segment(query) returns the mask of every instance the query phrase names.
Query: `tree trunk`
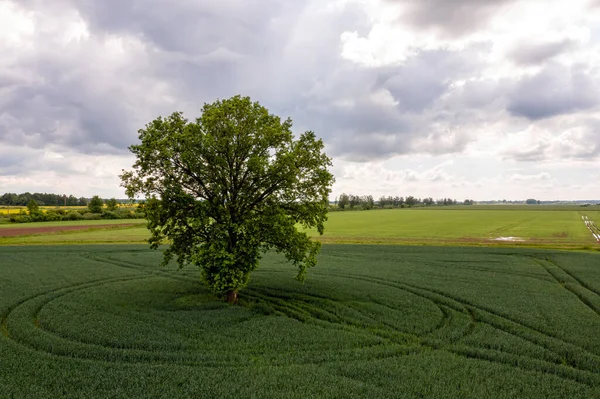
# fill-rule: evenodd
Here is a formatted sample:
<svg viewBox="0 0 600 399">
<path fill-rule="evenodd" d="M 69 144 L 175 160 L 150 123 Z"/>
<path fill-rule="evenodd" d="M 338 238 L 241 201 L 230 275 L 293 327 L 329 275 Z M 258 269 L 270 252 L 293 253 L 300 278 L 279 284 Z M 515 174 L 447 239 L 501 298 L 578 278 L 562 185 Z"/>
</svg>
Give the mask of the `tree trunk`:
<svg viewBox="0 0 600 399">
<path fill-rule="evenodd" d="M 227 301 L 227 302 L 231 304 L 235 304 L 236 303 L 238 298 L 237 291 L 231 290 L 229 290 L 226 295 Z"/>
</svg>

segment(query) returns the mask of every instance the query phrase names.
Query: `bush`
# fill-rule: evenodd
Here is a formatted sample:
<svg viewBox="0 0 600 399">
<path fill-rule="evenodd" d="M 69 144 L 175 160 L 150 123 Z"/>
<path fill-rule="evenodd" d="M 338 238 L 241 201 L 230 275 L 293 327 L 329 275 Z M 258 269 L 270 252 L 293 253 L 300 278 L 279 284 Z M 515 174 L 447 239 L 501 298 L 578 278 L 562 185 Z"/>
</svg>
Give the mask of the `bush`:
<svg viewBox="0 0 600 399">
<path fill-rule="evenodd" d="M 60 215 L 55 211 L 47 211 L 47 212 L 44 216 L 44 220 L 47 221 L 60 221 L 61 219 L 61 215 Z"/>
<path fill-rule="evenodd" d="M 85 220 L 99 220 L 101 219 L 101 215 L 97 213 L 86 213 L 81 217 Z"/>
<path fill-rule="evenodd" d="M 45 214 L 43 212 L 39 211 L 33 211 L 32 213 L 31 211 L 30 217 L 32 222 L 42 222 L 46 220 L 45 218 Z"/>
<path fill-rule="evenodd" d="M 123 219 L 122 215 L 120 215 L 120 212 L 110 211 L 103 211 L 101 215 L 101 218 L 104 219 Z"/>
<path fill-rule="evenodd" d="M 12 216 L 10 219 L 11 222 L 16 223 L 28 223 L 32 222 L 32 218 L 28 215 L 15 215 L 17 216 Z"/>
<path fill-rule="evenodd" d="M 67 220 L 71 221 L 84 219 L 80 212 L 75 211 L 71 211 L 66 214 L 62 216 L 62 220 Z"/>
</svg>

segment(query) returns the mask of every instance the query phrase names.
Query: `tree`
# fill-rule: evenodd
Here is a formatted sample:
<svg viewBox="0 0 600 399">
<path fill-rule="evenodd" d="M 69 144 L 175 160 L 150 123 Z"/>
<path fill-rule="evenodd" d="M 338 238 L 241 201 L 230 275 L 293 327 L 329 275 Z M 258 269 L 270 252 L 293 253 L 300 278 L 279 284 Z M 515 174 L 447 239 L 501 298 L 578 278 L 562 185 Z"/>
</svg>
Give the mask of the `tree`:
<svg viewBox="0 0 600 399">
<path fill-rule="evenodd" d="M 372 195 L 367 195 L 363 197 L 364 207 L 365 209 L 369 210 L 373 209 L 375 203 L 374 199 Z"/>
<path fill-rule="evenodd" d="M 408 196 L 405 201 L 406 204 L 411 207 L 417 204 L 417 200 L 416 198 L 412 196 Z"/>
<path fill-rule="evenodd" d="M 118 205 L 117 200 L 114 198 L 112 198 L 105 201 L 105 203 L 108 211 L 114 211 L 117 209 Z"/>
<path fill-rule="evenodd" d="M 89 212 L 92 213 L 102 213 L 102 211 L 104 203 L 102 199 L 98 196 L 97 195 L 93 196 L 88 205 Z"/>
<path fill-rule="evenodd" d="M 122 182 L 130 199 L 140 194 L 147 199 L 146 214 L 151 232 L 150 245 L 155 249 L 167 239 L 172 244 L 165 251 L 163 265 L 175 256 L 180 266 L 191 263 L 200 267 L 202 278 L 213 291 L 226 293 L 228 303 L 236 302 L 238 290 L 247 285 L 250 273 L 257 267 L 262 253 L 269 249 L 276 249 L 298 268 L 297 279 L 303 283 L 308 268 L 315 266 L 320 244 L 311 240 L 306 233 L 297 230 L 298 223 L 306 228 L 316 228 L 321 235 L 324 231 L 330 188 L 334 179 L 328 168 L 332 162 L 323 152 L 323 142 L 310 130 L 293 139 L 291 119 L 283 121 L 258 103 L 247 97 L 237 96 L 203 105 L 201 117 L 190 122 L 177 112 L 165 118 L 159 117 L 138 132 L 141 143 L 128 147 L 137 158 L 132 171 L 123 171 Z"/>
<path fill-rule="evenodd" d="M 350 198 L 348 194 L 343 193 L 339 196 L 338 203 L 338 207 L 341 209 L 345 209 L 350 203 Z"/>
<path fill-rule="evenodd" d="M 27 203 L 27 207 L 29 215 L 33 216 L 39 214 L 40 212 L 38 203 L 33 199 L 32 199 Z"/>
</svg>

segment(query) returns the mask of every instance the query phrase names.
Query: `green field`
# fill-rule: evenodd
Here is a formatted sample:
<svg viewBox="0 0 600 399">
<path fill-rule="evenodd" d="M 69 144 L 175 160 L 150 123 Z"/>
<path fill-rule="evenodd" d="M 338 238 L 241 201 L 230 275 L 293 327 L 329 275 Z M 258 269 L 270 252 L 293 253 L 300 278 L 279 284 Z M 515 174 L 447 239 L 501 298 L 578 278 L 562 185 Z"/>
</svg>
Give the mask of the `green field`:
<svg viewBox="0 0 600 399">
<path fill-rule="evenodd" d="M 600 398 L 600 254 L 536 249 L 416 246 L 324 245 L 318 266 L 310 271 L 304 287 L 293 279 L 296 270 L 275 254 L 267 254 L 254 274 L 249 287 L 241 292 L 239 307 L 217 301 L 198 281 L 198 269 L 158 268 L 160 253 L 141 246 L 100 246 L 0 247 L 0 398 L 43 397 L 229 397 L 552 398 Z"/>
<path fill-rule="evenodd" d="M 453 209 L 403 209 L 345 212 L 330 212 L 324 236 L 317 238 L 326 243 L 376 243 L 446 245 L 492 245 L 531 246 L 553 248 L 600 249 L 580 217 L 586 215 L 600 223 L 600 211 L 579 207 L 557 207 L 552 210 L 542 207 L 514 207 L 510 206 L 480 207 L 475 206 L 471 208 L 460 207 Z M 116 223 L 135 224 L 134 227 L 113 228 L 108 231 L 99 230 L 68 232 L 56 234 L 32 235 L 19 237 L 0 237 L 0 244 L 57 244 L 86 243 L 143 243 L 149 236 L 143 220 L 129 220 L 113 221 L 104 221 L 92 221 L 96 224 Z M 0 225 L 0 229 L 13 228 L 50 226 L 50 223 L 33 223 L 25 225 Z M 516 241 L 509 242 L 498 240 L 504 237 L 513 237 Z M 95 224 L 91 222 L 79 221 L 74 224 Z M 309 233 L 317 237 L 315 232 Z"/>
<path fill-rule="evenodd" d="M 410 209 L 330 213 L 324 239 L 334 241 L 384 241 L 389 240 L 426 242 L 443 241 L 472 241 L 479 242 L 496 239 L 500 237 L 514 237 L 524 241 L 517 241 L 543 244 L 594 243 L 594 239 L 582 221 L 581 215 L 586 214 L 596 220 L 600 219 L 600 211 L 562 210 L 537 210 L 511 209 L 507 207 L 503 209 L 480 209 L 476 207 L 471 209 Z"/>
</svg>

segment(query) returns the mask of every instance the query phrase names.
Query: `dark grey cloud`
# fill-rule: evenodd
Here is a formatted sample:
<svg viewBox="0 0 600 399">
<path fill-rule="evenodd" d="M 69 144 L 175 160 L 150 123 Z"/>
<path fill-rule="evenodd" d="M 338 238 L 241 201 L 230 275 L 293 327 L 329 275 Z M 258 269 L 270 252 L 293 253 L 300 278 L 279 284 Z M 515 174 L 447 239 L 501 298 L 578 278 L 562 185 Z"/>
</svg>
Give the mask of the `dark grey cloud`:
<svg viewBox="0 0 600 399">
<path fill-rule="evenodd" d="M 508 111 L 516 116 L 522 116 L 532 120 L 536 120 L 587 109 L 598 105 L 600 98 L 599 82 L 582 67 L 566 67 L 555 64 L 549 64 L 535 75 L 522 78 L 515 86 L 508 98 Z"/>
<path fill-rule="evenodd" d="M 384 159 L 393 154 L 404 154 L 409 152 L 411 148 L 411 143 L 402 137 L 402 135 L 389 135 L 377 133 L 368 133 L 366 134 L 356 134 L 344 136 L 337 136 L 331 140 L 331 145 L 334 150 L 331 155 L 338 156 L 347 160 L 358 162 L 366 162 L 376 160 Z"/>
<path fill-rule="evenodd" d="M 164 50 L 207 55 L 219 48 L 225 48 L 235 53 L 246 54 L 266 53 L 274 42 L 285 41 L 285 31 L 278 30 L 278 17 L 285 14 L 300 13 L 304 6 L 303 2 L 287 2 L 280 0 L 247 1 L 242 0 L 200 1 L 131 0 L 133 1 L 105 0 L 100 2 L 93 0 L 61 0 L 75 8 L 88 23 L 95 34 L 129 34 L 138 36 Z M 256 37 L 263 37 L 268 35 L 273 36 L 267 41 L 256 41 Z"/>
<path fill-rule="evenodd" d="M 387 0 L 388 2 L 402 5 L 403 11 L 398 22 L 419 30 L 436 31 L 440 36 L 457 37 L 472 33 L 486 26 L 491 18 L 515 0 L 496 0 L 492 1 L 472 0 Z"/>
<path fill-rule="evenodd" d="M 505 97 L 508 93 L 512 82 L 506 79 L 500 80 L 485 79 L 481 80 L 466 81 L 462 86 L 455 88 L 450 92 L 452 96 L 449 103 L 459 109 L 475 109 L 486 110 L 486 112 L 491 112 L 491 108 L 499 109 L 504 107 Z"/>
<path fill-rule="evenodd" d="M 20 58 L 14 67 L 0 71 L 0 139 L 38 149 L 50 144 L 84 153 L 127 154 L 126 147 L 137 139 L 137 130 L 156 116 L 182 110 L 189 119 L 198 116 L 202 103 L 239 94 L 248 95 L 282 117 L 292 116 L 296 130 L 314 130 L 326 142 L 331 155 L 350 160 L 366 161 L 415 152 L 438 154 L 462 152 L 474 138 L 468 131 L 474 126 L 503 118 L 507 112 L 533 120 L 592 107 L 596 102 L 597 83 L 581 69 L 548 66 L 538 75 L 518 81 L 469 80 L 487 66 L 485 58 L 494 43 L 474 43 L 461 50 L 420 50 L 401 63 L 380 67 L 367 67 L 341 58 L 341 34 L 346 31 L 368 34 L 372 22 L 357 3 L 336 9 L 315 1 L 256 0 L 196 1 L 133 0 L 129 1 L 58 0 L 51 2 L 24 0 L 19 5 L 36 11 L 46 22 L 74 9 L 89 26 L 91 37 L 78 44 L 58 45 L 42 33 L 36 38 L 38 50 Z M 510 0 L 495 2 L 463 1 L 404 1 L 405 11 L 401 22 L 419 30 L 434 30 L 446 36 L 460 36 L 484 27 Z M 544 62 L 567 47 L 547 48 L 512 52 L 514 59 L 524 63 Z M 126 53 L 104 59 L 98 55 L 105 41 L 121 40 Z M 468 80 L 461 87 L 452 86 L 456 80 Z"/>
<path fill-rule="evenodd" d="M 9 148 L 4 145 L 4 148 L 0 148 L 0 176 L 5 175 L 13 175 L 25 172 L 31 169 L 25 167 L 28 159 L 32 159 L 32 163 L 36 163 L 37 158 L 33 156 L 34 152 L 26 147 L 18 148 L 13 147 Z"/>
<path fill-rule="evenodd" d="M 462 51 L 436 50 L 421 51 L 402 65 L 389 70 L 387 79 L 380 84 L 387 89 L 399 103 L 398 108 L 403 111 L 414 112 L 420 112 L 429 107 L 443 94 L 448 91 L 450 85 L 453 81 L 471 76 L 481 64 L 476 54 L 480 47 L 479 44 Z"/>
<path fill-rule="evenodd" d="M 567 39 L 559 41 L 546 43 L 523 43 L 512 49 L 508 55 L 516 64 L 523 65 L 534 65 L 543 63 L 556 56 L 572 49 L 576 47 L 576 44 L 570 40 Z"/>
</svg>

